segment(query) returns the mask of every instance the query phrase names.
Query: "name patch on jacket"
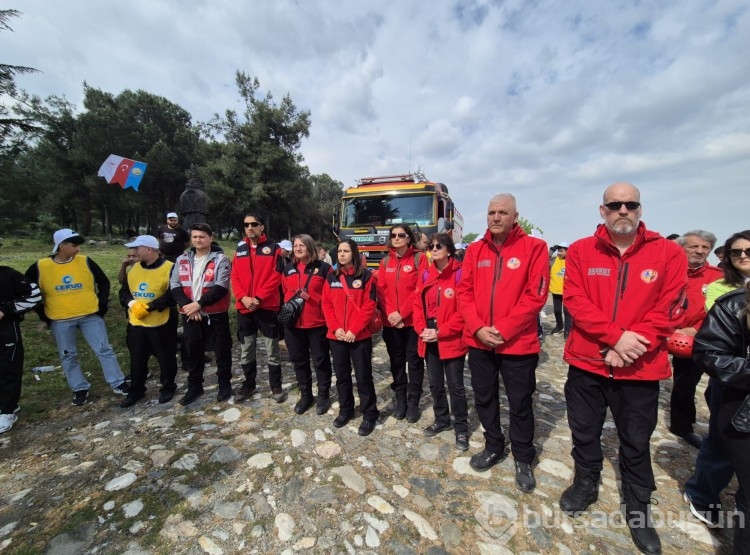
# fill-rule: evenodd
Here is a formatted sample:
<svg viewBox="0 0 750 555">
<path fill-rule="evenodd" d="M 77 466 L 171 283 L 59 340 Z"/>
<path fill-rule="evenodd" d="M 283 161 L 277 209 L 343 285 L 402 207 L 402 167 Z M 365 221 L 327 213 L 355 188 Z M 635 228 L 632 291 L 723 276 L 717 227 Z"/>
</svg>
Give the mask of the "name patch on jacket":
<svg viewBox="0 0 750 555">
<path fill-rule="evenodd" d="M 611 273 L 611 268 L 589 268 L 588 271 L 588 275 L 591 276 L 595 276 L 610 277 Z"/>
<path fill-rule="evenodd" d="M 330 285 L 331 288 L 343 288 L 343 285 L 339 282 L 331 282 Z"/>
<path fill-rule="evenodd" d="M 487 267 L 491 267 L 492 266 L 492 262 L 489 260 L 479 260 L 477 263 L 477 268 Z"/>
</svg>

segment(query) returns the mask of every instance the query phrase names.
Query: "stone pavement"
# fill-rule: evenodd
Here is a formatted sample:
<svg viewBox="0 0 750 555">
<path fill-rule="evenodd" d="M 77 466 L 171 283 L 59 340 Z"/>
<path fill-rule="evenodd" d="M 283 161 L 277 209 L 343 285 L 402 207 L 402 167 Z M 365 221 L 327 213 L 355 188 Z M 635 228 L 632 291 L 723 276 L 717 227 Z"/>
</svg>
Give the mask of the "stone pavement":
<svg viewBox="0 0 750 555">
<path fill-rule="evenodd" d="M 279 405 L 270 398 L 266 375 L 259 376 L 259 392 L 245 404 L 217 403 L 214 368 L 207 369 L 207 394 L 189 407 L 156 404 L 158 383 L 151 380 L 146 402 L 123 411 L 111 395 L 92 392 L 92 402 L 78 409 L 60 400 L 56 419 L 32 425 L 21 419 L 11 433 L 0 437 L 0 552 L 72 554 L 85 553 L 181 553 L 217 555 L 235 553 L 391 553 L 396 554 L 637 553 L 619 513 L 615 429 L 608 421 L 603 438 L 606 459 L 599 500 L 586 517 L 575 519 L 561 513 L 557 501 L 573 475 L 563 389 L 567 366 L 561 361 L 563 338 L 558 335 L 546 338 L 539 368 L 536 401 L 538 463 L 535 472 L 539 486 L 528 495 L 515 488 L 512 456 L 486 473 L 476 473 L 468 466 L 469 457 L 484 447 L 475 411 L 470 408 L 471 450 L 456 451 L 452 431 L 427 439 L 421 430 L 432 421 L 431 401 L 426 383 L 422 418 L 416 425 L 391 418 L 388 360 L 382 340 L 376 344 L 374 359 L 376 388 L 382 416 L 375 431 L 366 439 L 357 435 L 358 417 L 340 431 L 332 426 L 338 404 L 322 417 L 312 410 L 300 417 L 292 412 L 298 396 L 289 362 L 284 363 L 285 386 L 290 390 L 289 400 Z M 667 433 L 664 415 L 670 383 L 662 387 L 660 419 L 651 447 L 658 487 L 653 497 L 655 518 L 666 553 L 730 553 L 731 531 L 723 530 L 714 535 L 688 513 L 680 488 L 692 471 L 696 450 Z M 701 399 L 698 431 L 706 431 L 707 414 Z M 473 404 L 467 368 L 465 383 Z M 503 422 L 507 429 L 507 409 L 503 406 Z"/>
</svg>

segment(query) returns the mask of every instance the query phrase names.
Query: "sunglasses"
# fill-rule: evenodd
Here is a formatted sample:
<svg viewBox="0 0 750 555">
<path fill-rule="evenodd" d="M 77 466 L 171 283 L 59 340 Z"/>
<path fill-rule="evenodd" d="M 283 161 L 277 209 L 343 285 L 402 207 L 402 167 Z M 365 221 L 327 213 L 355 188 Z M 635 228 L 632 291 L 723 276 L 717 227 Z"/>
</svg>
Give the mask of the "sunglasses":
<svg viewBox="0 0 750 555">
<path fill-rule="evenodd" d="M 440 243 L 435 243 L 437 244 L 432 244 L 428 246 L 429 250 L 440 250 L 444 248 L 446 246 Z"/>
<path fill-rule="evenodd" d="M 245 222 L 243 223 L 245 228 L 252 227 L 257 227 L 261 225 L 259 222 Z"/>
<path fill-rule="evenodd" d="M 407 234 L 402 232 L 400 233 L 391 233 L 390 236 L 393 239 L 398 238 L 402 238 L 402 239 L 407 237 Z"/>
<path fill-rule="evenodd" d="M 611 211 L 619 211 L 624 204 L 628 211 L 633 211 L 638 209 L 641 205 L 641 203 L 636 201 L 614 201 L 603 204 L 607 209 Z"/>
<path fill-rule="evenodd" d="M 743 253 L 746 257 L 750 258 L 750 248 L 746 248 L 744 249 L 730 249 L 727 251 L 730 258 L 740 258 Z"/>
</svg>

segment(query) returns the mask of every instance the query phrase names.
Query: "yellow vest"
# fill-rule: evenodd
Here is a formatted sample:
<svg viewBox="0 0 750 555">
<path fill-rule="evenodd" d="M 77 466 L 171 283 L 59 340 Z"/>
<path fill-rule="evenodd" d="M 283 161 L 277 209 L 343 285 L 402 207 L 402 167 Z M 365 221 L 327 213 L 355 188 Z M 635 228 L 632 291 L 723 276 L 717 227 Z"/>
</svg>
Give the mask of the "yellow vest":
<svg viewBox="0 0 750 555">
<path fill-rule="evenodd" d="M 549 293 L 560 295 L 563 294 L 563 288 L 565 272 L 565 259 L 556 256 L 551 268 L 550 272 Z"/>
<path fill-rule="evenodd" d="M 39 271 L 39 284 L 42 294 L 44 306 L 44 311 L 47 317 L 53 320 L 61 320 L 82 317 L 96 313 L 99 309 L 99 302 L 96 293 L 94 277 L 88 266 L 87 257 L 79 254 L 74 257 L 70 262 L 62 264 L 56 262 L 51 258 L 44 258 L 37 263 Z"/>
<path fill-rule="evenodd" d="M 144 268 L 139 262 L 133 266 L 127 276 L 128 287 L 133 299 L 147 304 L 157 298 L 162 297 L 170 288 L 170 276 L 173 265 L 171 261 L 166 261 L 157 268 Z M 169 318 L 169 309 L 151 311 L 145 318 L 139 320 L 134 318 L 129 308 L 128 312 L 130 324 L 134 326 L 155 327 L 166 324 Z"/>
</svg>

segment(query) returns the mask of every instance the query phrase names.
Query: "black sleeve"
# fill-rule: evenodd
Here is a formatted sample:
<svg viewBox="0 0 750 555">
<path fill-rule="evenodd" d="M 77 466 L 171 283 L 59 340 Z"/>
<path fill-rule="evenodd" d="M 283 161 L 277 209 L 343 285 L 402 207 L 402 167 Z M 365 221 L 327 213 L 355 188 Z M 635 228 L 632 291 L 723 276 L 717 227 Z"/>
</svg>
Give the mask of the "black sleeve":
<svg viewBox="0 0 750 555">
<path fill-rule="evenodd" d="M 128 284 L 127 279 L 122 285 L 119 291 L 119 302 L 123 308 L 127 308 L 130 301 L 134 300 Z"/>
<path fill-rule="evenodd" d="M 750 361 L 745 357 L 746 351 L 739 346 L 743 345 L 747 331 L 743 325 L 744 316 L 740 319 L 733 314 L 724 305 L 716 303 L 709 312 L 697 335 L 695 336 L 692 360 L 701 370 L 725 384 L 731 387 L 742 390 L 750 390 Z"/>
<path fill-rule="evenodd" d="M 166 309 L 176 305 L 175 300 L 169 289 L 163 295 L 159 297 L 148 303 L 148 309 L 151 311 L 158 311 Z"/>
<path fill-rule="evenodd" d="M 181 307 L 191 303 L 192 301 L 184 292 L 181 286 L 171 288 L 170 293 L 176 304 Z"/>
<path fill-rule="evenodd" d="M 203 294 L 201 298 L 198 302 L 201 307 L 213 304 L 221 300 L 228 293 L 228 289 L 219 285 L 215 285 Z"/>
<path fill-rule="evenodd" d="M 104 316 L 108 310 L 109 297 L 110 291 L 110 281 L 106 275 L 102 270 L 92 259 L 87 257 L 88 266 L 93 275 L 96 286 L 99 305 L 98 315 Z"/>
<path fill-rule="evenodd" d="M 35 262 L 26 270 L 25 275 L 31 282 L 38 284 L 40 275 L 39 272 L 38 263 Z M 45 303 L 41 302 L 35 306 L 34 310 L 42 321 L 49 325 L 51 321 L 46 315 L 44 311 L 44 304 Z"/>
</svg>

